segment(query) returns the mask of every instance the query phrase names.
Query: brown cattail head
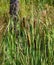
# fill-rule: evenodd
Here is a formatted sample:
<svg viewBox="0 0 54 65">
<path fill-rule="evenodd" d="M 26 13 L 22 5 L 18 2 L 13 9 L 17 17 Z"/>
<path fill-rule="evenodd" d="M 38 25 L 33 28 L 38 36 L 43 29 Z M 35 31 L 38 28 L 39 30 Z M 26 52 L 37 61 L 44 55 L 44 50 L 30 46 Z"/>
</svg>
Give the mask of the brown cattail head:
<svg viewBox="0 0 54 65">
<path fill-rule="evenodd" d="M 34 19 L 34 26 L 33 24 L 35 30 L 36 26 L 37 21 L 38 20 Z"/>
<path fill-rule="evenodd" d="M 34 37 L 34 45 L 36 51 L 36 39 Z"/>
<path fill-rule="evenodd" d="M 30 36 L 29 32 L 27 35 L 27 41 L 29 48 L 31 44 Z"/>
<path fill-rule="evenodd" d="M 26 22 L 25 18 L 23 18 L 20 25 L 21 25 L 21 29 L 25 28 L 25 22 Z"/>
<path fill-rule="evenodd" d="M 26 23 L 26 28 L 28 32 L 30 30 L 30 26 L 29 23 Z"/>
<path fill-rule="evenodd" d="M 25 27 L 26 20 L 27 19 L 23 18 L 23 22 L 21 23 L 23 23 L 23 27 Z"/>
</svg>

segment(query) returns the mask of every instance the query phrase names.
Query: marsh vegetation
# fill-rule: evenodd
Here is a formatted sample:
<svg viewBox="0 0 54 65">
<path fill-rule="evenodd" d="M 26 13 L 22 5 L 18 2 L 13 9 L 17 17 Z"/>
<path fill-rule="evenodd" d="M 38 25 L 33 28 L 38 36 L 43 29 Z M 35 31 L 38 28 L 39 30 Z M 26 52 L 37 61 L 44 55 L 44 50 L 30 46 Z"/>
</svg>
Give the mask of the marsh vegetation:
<svg viewBox="0 0 54 65">
<path fill-rule="evenodd" d="M 52 0 L 19 0 L 18 9 L 19 9 L 18 11 L 17 20 L 18 18 L 17 23 L 15 20 L 16 24 L 16 32 L 14 32 L 14 23 L 13 18 L 10 18 L 10 13 L 9 15 L 10 7 L 10 0 L 0 0 L 0 38 L 1 36 L 0 41 L 1 39 L 0 48 L 0 65 L 54 65 L 54 3 L 53 5 L 54 1 Z"/>
</svg>

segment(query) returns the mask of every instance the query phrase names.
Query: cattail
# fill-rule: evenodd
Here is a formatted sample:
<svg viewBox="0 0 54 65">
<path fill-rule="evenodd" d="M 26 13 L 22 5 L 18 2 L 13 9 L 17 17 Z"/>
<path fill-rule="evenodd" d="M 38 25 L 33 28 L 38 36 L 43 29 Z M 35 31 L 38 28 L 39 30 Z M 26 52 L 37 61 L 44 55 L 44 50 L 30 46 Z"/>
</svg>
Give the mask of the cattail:
<svg viewBox="0 0 54 65">
<path fill-rule="evenodd" d="M 24 28 L 25 26 L 25 19 L 24 17 L 21 23 L 21 28 Z"/>
<path fill-rule="evenodd" d="M 26 21 L 24 17 L 23 19 L 23 25 L 25 28 L 25 26 Z"/>
<path fill-rule="evenodd" d="M 34 47 L 36 51 L 36 38 L 34 38 Z"/>
<path fill-rule="evenodd" d="M 30 31 L 30 25 L 27 21 L 26 23 L 26 30 L 29 31 Z"/>
<path fill-rule="evenodd" d="M 36 27 L 37 20 L 35 18 L 34 23 L 34 30 Z"/>
<path fill-rule="evenodd" d="M 29 32 L 27 35 L 27 39 L 28 47 L 30 47 L 31 43 L 30 36 Z"/>
</svg>

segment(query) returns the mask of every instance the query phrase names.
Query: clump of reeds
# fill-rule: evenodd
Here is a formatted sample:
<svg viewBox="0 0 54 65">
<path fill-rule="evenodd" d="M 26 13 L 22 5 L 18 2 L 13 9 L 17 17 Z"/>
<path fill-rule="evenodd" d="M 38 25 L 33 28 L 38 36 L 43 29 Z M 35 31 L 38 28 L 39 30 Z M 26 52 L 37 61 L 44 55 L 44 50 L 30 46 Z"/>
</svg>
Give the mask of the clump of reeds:
<svg viewBox="0 0 54 65">
<path fill-rule="evenodd" d="M 18 15 L 19 15 L 19 19 L 17 23 L 16 21 L 16 25 L 17 33 L 16 31 L 17 37 L 18 38 L 16 38 L 14 30 L 14 22 L 12 18 L 8 20 L 7 32 L 3 37 L 2 45 L 3 49 L 3 65 L 54 65 L 54 28 L 52 24 L 51 24 L 53 20 L 51 20 L 51 17 L 53 17 L 52 15 L 50 18 L 50 14 L 52 13 L 50 9 L 47 9 L 49 8 L 47 7 L 52 8 L 48 6 L 50 5 L 46 5 L 42 4 L 46 1 L 41 2 L 43 1 L 34 1 L 32 0 L 30 3 L 30 0 L 20 0 L 20 8 L 19 12 L 20 11 Z M 13 29 L 10 29 L 10 25 L 12 28 Z M 54 9 L 52 9 L 53 10 L 54 12 Z M 36 4 L 37 2 L 37 6 Z"/>
</svg>

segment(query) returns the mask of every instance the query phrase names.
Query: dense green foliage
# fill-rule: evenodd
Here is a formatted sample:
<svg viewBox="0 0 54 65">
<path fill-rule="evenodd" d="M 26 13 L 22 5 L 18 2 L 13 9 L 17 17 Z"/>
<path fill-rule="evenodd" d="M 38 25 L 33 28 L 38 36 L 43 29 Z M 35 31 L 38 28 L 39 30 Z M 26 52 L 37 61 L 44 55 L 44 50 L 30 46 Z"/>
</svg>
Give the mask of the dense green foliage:
<svg viewBox="0 0 54 65">
<path fill-rule="evenodd" d="M 54 65 L 54 13 L 53 0 L 20 0 L 19 3 L 19 9 L 18 16 L 18 20 L 16 24 L 16 27 L 17 31 L 18 32 L 14 33 L 14 26 L 12 18 L 10 18 L 6 21 L 8 21 L 8 24 L 6 28 L 6 32 L 4 32 L 2 43 L 3 54 L 2 61 L 2 65 Z M 1 16 L 4 15 L 5 12 L 7 16 L 8 15 L 9 9 L 9 1 L 7 0 L 1 0 L 1 3 L 0 4 L 2 4 L 0 8 Z M 12 30 L 11 28 L 12 26 Z M 16 37 L 17 35 L 17 39 Z"/>
</svg>

